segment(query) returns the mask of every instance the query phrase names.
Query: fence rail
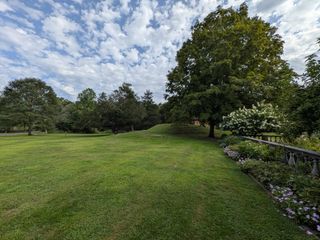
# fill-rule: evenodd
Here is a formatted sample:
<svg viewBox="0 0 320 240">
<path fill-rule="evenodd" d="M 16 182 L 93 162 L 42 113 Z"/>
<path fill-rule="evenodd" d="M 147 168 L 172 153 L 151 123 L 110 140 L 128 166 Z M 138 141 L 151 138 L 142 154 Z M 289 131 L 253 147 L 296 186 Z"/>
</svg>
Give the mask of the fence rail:
<svg viewBox="0 0 320 240">
<path fill-rule="evenodd" d="M 248 136 L 256 139 L 257 139 L 273 142 L 283 142 L 284 140 L 283 136 L 281 135 L 256 135 L 254 136 Z"/>
<path fill-rule="evenodd" d="M 314 176 L 319 176 L 320 172 L 319 168 L 320 158 L 320 153 L 315 151 L 307 150 L 305 149 L 292 146 L 283 144 L 281 143 L 268 141 L 251 137 L 241 137 L 244 139 L 250 140 L 256 142 L 269 145 L 271 147 L 276 147 L 284 149 L 284 162 L 291 166 L 297 166 L 299 161 L 306 163 L 306 162 L 310 162 L 312 166 L 311 173 Z"/>
</svg>

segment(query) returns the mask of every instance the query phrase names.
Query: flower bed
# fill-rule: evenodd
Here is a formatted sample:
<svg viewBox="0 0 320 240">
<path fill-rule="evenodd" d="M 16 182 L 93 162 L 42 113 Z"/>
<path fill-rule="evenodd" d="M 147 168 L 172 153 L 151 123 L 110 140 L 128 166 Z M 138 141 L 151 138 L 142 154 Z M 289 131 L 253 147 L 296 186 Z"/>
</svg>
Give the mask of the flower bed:
<svg viewBox="0 0 320 240">
<path fill-rule="evenodd" d="M 320 180 L 306 175 L 302 172 L 298 172 L 293 168 L 279 161 L 264 161 L 251 159 L 253 155 L 255 157 L 259 156 L 259 159 L 265 160 L 265 159 L 269 160 L 273 155 L 272 153 L 268 153 L 265 148 L 258 147 L 254 144 L 242 143 L 224 146 L 224 153 L 231 158 L 237 161 L 242 171 L 252 176 L 267 189 L 278 206 L 283 210 L 283 214 L 289 218 L 294 220 L 298 223 L 309 227 L 308 234 L 315 234 L 320 237 Z M 241 151 L 241 145 L 245 145 L 245 155 Z M 255 154 L 250 154 L 250 147 L 253 147 L 252 152 Z"/>
</svg>

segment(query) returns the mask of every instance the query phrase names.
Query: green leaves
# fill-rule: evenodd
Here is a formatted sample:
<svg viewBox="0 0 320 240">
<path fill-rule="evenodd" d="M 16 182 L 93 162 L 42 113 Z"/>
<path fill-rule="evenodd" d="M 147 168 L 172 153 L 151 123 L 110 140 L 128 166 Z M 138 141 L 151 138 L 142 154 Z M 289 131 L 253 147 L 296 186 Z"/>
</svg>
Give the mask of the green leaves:
<svg viewBox="0 0 320 240">
<path fill-rule="evenodd" d="M 209 14 L 203 21 L 198 23 L 192 28 L 192 38 L 185 42 L 177 54 L 177 66 L 168 74 L 167 89 L 169 102 L 174 99 L 175 109 L 185 110 L 190 118 L 200 118 L 200 114 L 206 113 L 207 119 L 201 121 L 217 124 L 222 121 L 222 116 L 241 106 L 250 106 L 258 101 L 265 100 L 279 102 L 278 97 L 285 91 L 293 76 L 293 72 L 285 61 L 280 58 L 284 47 L 280 36 L 276 34 L 276 29 L 257 17 L 249 17 L 247 4 L 242 4 L 239 10 L 231 8 L 225 9 L 218 7 L 216 11 Z M 277 94 L 273 93 L 277 89 Z"/>
<path fill-rule="evenodd" d="M 266 104 L 263 102 L 253 106 L 249 109 L 244 107 L 232 112 L 228 115 L 223 118 L 222 127 L 226 130 L 230 130 L 235 132 L 241 135 L 255 135 L 259 133 L 265 132 L 269 132 L 278 131 L 282 126 L 284 122 L 284 117 L 279 111 L 277 107 L 275 107 L 271 104 Z"/>
<path fill-rule="evenodd" d="M 1 108 L 0 112 L 1 118 L 0 123 L 4 128 L 18 125 L 27 126 L 30 134 L 33 127 L 36 126 L 41 129 L 46 129 L 52 126 L 54 122 L 54 116 L 56 113 L 58 104 L 56 95 L 51 87 L 46 85 L 46 83 L 38 79 L 32 78 L 26 78 L 24 79 L 16 80 L 9 83 L 9 85 L 4 89 L 0 102 Z"/>
</svg>

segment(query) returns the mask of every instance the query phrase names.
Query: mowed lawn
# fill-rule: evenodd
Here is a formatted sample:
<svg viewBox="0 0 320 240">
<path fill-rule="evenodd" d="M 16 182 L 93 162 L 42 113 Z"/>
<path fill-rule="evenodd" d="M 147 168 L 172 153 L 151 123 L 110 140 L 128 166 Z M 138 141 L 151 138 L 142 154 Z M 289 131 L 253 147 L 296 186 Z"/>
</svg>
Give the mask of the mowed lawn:
<svg viewBox="0 0 320 240">
<path fill-rule="evenodd" d="M 0 239 L 73 239 L 77 240 L 102 239 L 195 239 L 266 240 L 270 239 L 283 240 L 310 239 L 297 226 L 279 213 L 267 194 L 254 182 L 239 170 L 238 166 L 231 160 L 225 157 L 219 146 L 194 129 L 188 134 L 188 128 L 178 128 L 167 125 L 159 125 L 150 130 L 108 136 L 98 135 L 61 135 L 0 137 Z"/>
</svg>

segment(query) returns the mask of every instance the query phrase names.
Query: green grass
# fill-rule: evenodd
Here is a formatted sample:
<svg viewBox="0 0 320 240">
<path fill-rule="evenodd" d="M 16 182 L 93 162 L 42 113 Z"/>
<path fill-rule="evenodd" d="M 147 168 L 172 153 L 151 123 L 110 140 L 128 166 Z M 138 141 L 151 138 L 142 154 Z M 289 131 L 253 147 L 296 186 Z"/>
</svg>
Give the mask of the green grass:
<svg viewBox="0 0 320 240">
<path fill-rule="evenodd" d="M 160 125 L 149 130 L 109 136 L 99 135 L 61 135 L 0 137 L 0 239 L 74 239 L 78 240 L 85 239 L 195 239 L 266 240 L 270 239 L 295 240 L 308 238 L 295 224 L 281 215 L 265 192 L 247 176 L 242 173 L 234 162 L 224 156 L 222 150 L 212 141 L 205 139 L 207 129 Z"/>
</svg>

